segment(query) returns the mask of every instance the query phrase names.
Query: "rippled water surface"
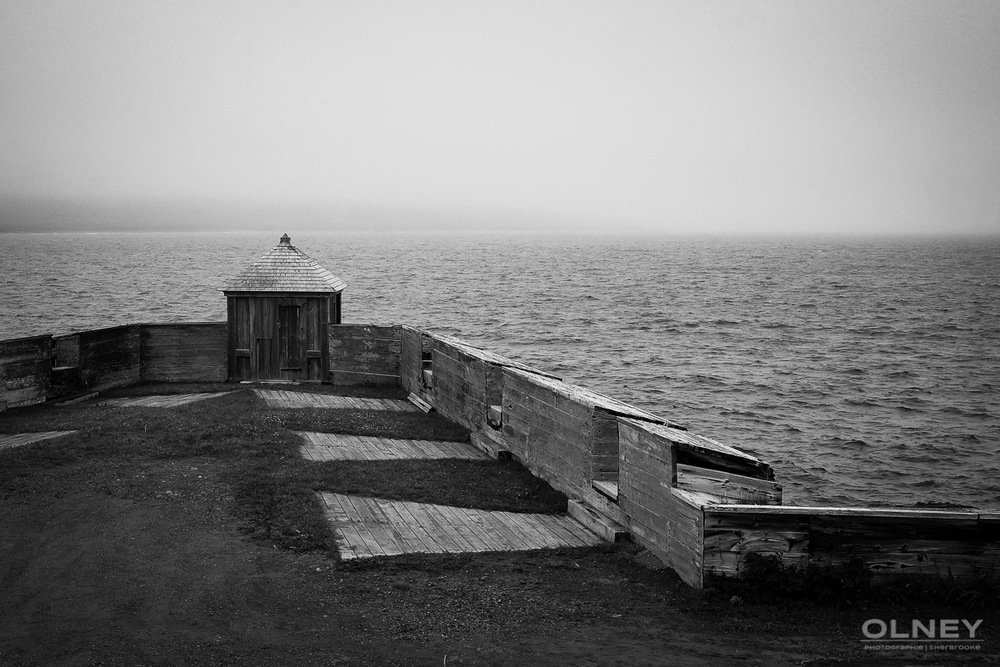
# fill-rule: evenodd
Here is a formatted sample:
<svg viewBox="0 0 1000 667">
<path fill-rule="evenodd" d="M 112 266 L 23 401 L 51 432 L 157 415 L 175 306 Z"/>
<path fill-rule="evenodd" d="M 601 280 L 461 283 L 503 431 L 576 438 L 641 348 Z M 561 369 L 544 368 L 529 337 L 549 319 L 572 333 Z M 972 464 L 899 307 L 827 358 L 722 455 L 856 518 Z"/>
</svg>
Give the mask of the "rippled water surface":
<svg viewBox="0 0 1000 667">
<path fill-rule="evenodd" d="M 448 235 L 301 235 L 292 243 L 350 283 L 344 297 L 344 321 L 409 324 L 451 334 L 687 425 L 693 431 L 754 452 L 772 464 L 793 504 L 1000 505 L 1000 242 L 994 240 L 864 240 Z M 2 303 L 0 338 L 73 331 L 133 322 L 225 320 L 222 283 L 278 243 L 276 234 L 97 234 L 1 235 Z"/>
</svg>

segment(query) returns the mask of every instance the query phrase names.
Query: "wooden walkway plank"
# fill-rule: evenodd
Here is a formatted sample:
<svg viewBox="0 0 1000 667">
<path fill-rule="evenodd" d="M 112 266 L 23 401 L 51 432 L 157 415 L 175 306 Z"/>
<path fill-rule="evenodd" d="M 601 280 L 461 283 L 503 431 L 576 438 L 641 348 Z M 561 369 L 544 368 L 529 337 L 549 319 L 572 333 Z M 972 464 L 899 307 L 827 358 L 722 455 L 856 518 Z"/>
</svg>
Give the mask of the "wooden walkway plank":
<svg viewBox="0 0 1000 667">
<path fill-rule="evenodd" d="M 488 455 L 469 443 L 447 442 L 441 442 L 439 446 L 447 458 L 464 458 L 484 460 L 489 460 Z"/>
<path fill-rule="evenodd" d="M 415 503 L 393 501 L 393 507 L 400 518 L 418 537 L 429 553 L 447 553 L 446 549 L 435 541 L 425 525 L 418 520 L 410 510 L 410 505 Z"/>
<path fill-rule="evenodd" d="M 392 399 L 358 398 L 306 392 L 297 392 L 285 390 L 259 389 L 254 388 L 253 392 L 266 403 L 269 408 L 288 409 L 314 408 L 327 409 L 352 409 L 386 411 L 420 412 L 419 408 L 406 400 Z"/>
<path fill-rule="evenodd" d="M 482 530 L 493 534 L 507 546 L 507 550 L 529 550 L 542 547 L 537 543 L 526 539 L 523 531 L 515 529 L 499 518 L 495 512 L 485 512 L 462 508 L 468 521 Z"/>
<path fill-rule="evenodd" d="M 574 529 L 574 524 L 566 521 L 560 521 L 558 517 L 543 515 L 535 515 L 531 518 L 542 527 L 550 531 L 555 535 L 559 537 L 566 543 L 572 546 L 587 546 L 591 544 L 581 533 Z"/>
<path fill-rule="evenodd" d="M 374 555 L 393 555 L 391 554 L 386 554 L 375 535 L 375 531 L 378 531 L 377 523 L 366 508 L 362 498 L 351 496 L 343 496 L 343 502 L 351 512 L 351 516 L 352 522 L 356 522 L 360 536 L 364 543 L 367 549 L 371 551 Z"/>
<path fill-rule="evenodd" d="M 356 557 L 370 557 L 383 555 L 380 550 L 371 548 L 374 540 L 364 523 L 351 502 L 349 496 L 331 494 L 336 498 L 346 518 L 343 525 L 339 527 L 342 533 L 351 540 Z"/>
<path fill-rule="evenodd" d="M 497 520 L 493 513 L 484 511 L 465 508 L 456 508 L 466 523 L 475 531 L 488 536 L 497 546 L 499 550 L 512 551 L 525 549 L 524 541 L 501 521 Z"/>
<path fill-rule="evenodd" d="M 557 520 L 553 517 L 541 515 L 532 515 L 527 517 L 522 517 L 524 520 L 537 530 L 551 535 L 556 539 L 566 544 L 578 546 L 580 541 L 578 536 L 571 531 L 567 529 Z"/>
<path fill-rule="evenodd" d="M 472 551 L 486 551 L 501 550 L 500 542 L 495 538 L 485 538 L 467 525 L 464 517 L 456 513 L 454 508 L 447 506 L 436 506 L 447 525 L 467 543 Z"/>
<path fill-rule="evenodd" d="M 342 506 L 339 498 L 335 494 L 321 493 L 320 495 L 327 508 L 325 513 L 333 529 L 336 544 L 341 557 L 345 559 L 360 557 L 371 557 L 375 555 L 365 547 L 358 530 L 356 523 L 351 521 L 346 510 Z"/>
<path fill-rule="evenodd" d="M 434 524 L 435 530 L 431 536 L 440 544 L 451 547 L 448 551 L 461 552 L 474 551 L 474 547 L 452 528 L 447 518 L 441 514 L 439 506 L 426 504 L 415 504 L 417 512 L 422 512 Z M 411 511 L 415 508 L 411 507 Z"/>
<path fill-rule="evenodd" d="M 315 461 L 321 461 L 325 459 L 323 457 L 326 452 L 326 448 L 319 446 L 312 434 L 304 432 L 300 434 L 307 442 L 300 448 L 301 455 L 308 460 Z"/>
<path fill-rule="evenodd" d="M 402 535 L 394 524 L 387 516 L 383 508 L 375 498 L 360 498 L 365 507 L 365 511 L 371 516 L 374 523 L 371 530 L 381 549 L 388 555 L 399 555 L 406 552 L 403 546 L 404 540 Z M 359 497 L 354 497 L 353 501 L 358 502 Z"/>
<path fill-rule="evenodd" d="M 403 552 L 386 519 L 383 511 L 374 503 L 372 499 L 355 496 L 351 498 L 354 505 L 360 507 L 360 515 L 367 520 L 367 527 L 375 540 L 379 549 L 386 555 L 399 555 Z"/>
<path fill-rule="evenodd" d="M 39 432 L 16 434 L 0 435 L 0 450 L 22 446 L 71 434 L 77 431 L 53 431 Z"/>
<path fill-rule="evenodd" d="M 515 535 L 518 541 L 523 545 L 522 549 L 543 549 L 552 547 L 553 543 L 544 535 L 533 529 L 527 524 L 519 520 L 514 513 L 508 512 L 496 512 L 491 514 L 488 518 L 502 524 L 505 528 Z"/>
<path fill-rule="evenodd" d="M 540 529 L 536 523 L 532 521 L 527 516 L 512 512 L 503 512 L 499 515 L 511 525 L 519 527 L 523 530 L 525 538 L 534 541 L 543 548 L 552 548 L 563 546 L 562 543 L 548 532 Z"/>
<path fill-rule="evenodd" d="M 436 551 L 434 543 L 430 540 L 426 540 L 426 532 L 422 531 L 418 533 L 416 529 L 420 526 L 406 519 L 399 513 L 396 501 L 376 500 L 385 515 L 402 537 L 404 541 L 403 546 L 406 553 L 422 552 L 427 553 Z"/>
<path fill-rule="evenodd" d="M 489 458 L 485 453 L 468 443 L 441 441 L 411 440 L 312 432 L 296 432 L 304 441 L 299 450 L 303 457 L 310 460 L 391 460 L 414 459 L 455 459 L 485 460 Z"/>
<path fill-rule="evenodd" d="M 405 506 L 416 522 L 424 527 L 430 539 L 446 553 L 459 553 L 468 550 L 468 546 L 455 539 L 444 529 L 441 521 L 429 510 L 434 506 L 424 504 L 407 502 Z"/>
<path fill-rule="evenodd" d="M 603 539 L 594 542 L 584 538 L 582 533 L 575 530 L 575 526 L 577 522 L 563 520 L 559 517 L 548 515 L 531 515 L 529 520 L 538 526 L 539 529 L 547 531 L 564 544 L 568 546 L 589 546 L 601 543 Z M 580 525 L 587 533 L 591 532 Z"/>
<path fill-rule="evenodd" d="M 424 442 L 409 440 L 402 440 L 401 444 L 415 454 L 414 458 L 426 458 L 430 459 L 441 458 L 440 449 L 431 446 Z"/>
<path fill-rule="evenodd" d="M 95 405 L 115 407 L 141 407 L 172 408 L 233 393 L 232 391 L 220 392 L 165 395 L 158 395 L 135 397 L 112 398 L 97 402 Z"/>
<path fill-rule="evenodd" d="M 348 436 L 350 440 L 350 449 L 345 448 L 344 455 L 348 455 L 348 452 L 357 452 L 359 460 L 367 460 L 371 461 L 375 460 L 379 460 L 378 456 L 364 443 L 352 436 Z"/>
<path fill-rule="evenodd" d="M 320 494 L 326 506 L 325 514 L 338 538 L 337 544 L 343 558 L 357 558 L 415 553 L 450 553 L 496 551 L 511 551 L 588 546 L 601 544 L 604 540 L 567 515 L 524 514 L 511 512 L 495 512 L 465 508 L 337 494 Z"/>
</svg>

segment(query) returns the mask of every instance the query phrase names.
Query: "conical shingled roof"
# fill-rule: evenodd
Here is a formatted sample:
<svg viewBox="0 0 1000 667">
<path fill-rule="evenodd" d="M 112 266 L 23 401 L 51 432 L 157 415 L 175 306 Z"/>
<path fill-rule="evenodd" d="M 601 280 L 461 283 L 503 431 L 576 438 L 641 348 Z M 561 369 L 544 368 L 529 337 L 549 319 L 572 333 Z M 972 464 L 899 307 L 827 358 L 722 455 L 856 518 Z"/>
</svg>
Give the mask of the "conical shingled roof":
<svg viewBox="0 0 1000 667">
<path fill-rule="evenodd" d="M 227 282 L 222 291 L 227 292 L 275 292 L 332 293 L 340 292 L 347 286 L 345 282 L 292 245 L 286 233 L 280 238 L 280 243 L 241 273 Z"/>
</svg>

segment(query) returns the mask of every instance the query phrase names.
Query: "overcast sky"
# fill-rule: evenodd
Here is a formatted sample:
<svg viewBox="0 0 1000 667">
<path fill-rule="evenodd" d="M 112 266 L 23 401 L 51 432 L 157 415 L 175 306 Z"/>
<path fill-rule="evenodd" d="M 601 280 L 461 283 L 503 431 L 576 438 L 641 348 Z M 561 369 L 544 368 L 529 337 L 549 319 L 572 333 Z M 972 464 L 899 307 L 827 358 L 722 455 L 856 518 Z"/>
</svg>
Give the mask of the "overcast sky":
<svg viewBox="0 0 1000 667">
<path fill-rule="evenodd" d="M 111 201 L 140 199 L 394 208 L 404 210 L 499 211 L 611 228 L 675 231 L 930 232 L 1000 232 L 1000 2 L 839 0 L 830 2 L 505 0 L 501 2 L 164 0 L 1 0 L 0 5 L 0 199 L 31 197 Z"/>
</svg>

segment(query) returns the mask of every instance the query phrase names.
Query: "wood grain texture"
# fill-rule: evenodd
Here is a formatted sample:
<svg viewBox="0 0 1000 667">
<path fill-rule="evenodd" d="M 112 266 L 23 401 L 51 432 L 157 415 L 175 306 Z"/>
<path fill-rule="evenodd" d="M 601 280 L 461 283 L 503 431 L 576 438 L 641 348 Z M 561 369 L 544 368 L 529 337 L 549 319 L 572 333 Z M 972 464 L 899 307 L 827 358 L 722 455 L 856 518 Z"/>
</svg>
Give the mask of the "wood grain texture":
<svg viewBox="0 0 1000 667">
<path fill-rule="evenodd" d="M 226 395 L 233 392 L 214 392 L 210 393 L 199 393 L 134 397 L 115 398 L 103 400 L 97 403 L 99 405 L 113 407 L 141 407 L 172 408 Z"/>
<path fill-rule="evenodd" d="M 260 398 L 266 402 L 269 408 L 310 408 L 375 410 L 409 412 L 420 412 L 418 408 L 408 401 L 404 400 L 363 398 L 357 398 L 283 390 L 261 389 L 253 389 L 254 393 Z"/>
<path fill-rule="evenodd" d="M 45 401 L 48 396 L 51 383 L 53 337 L 46 335 L 32 337 L 0 341 L 0 411 L 9 408 L 38 404 Z"/>
<path fill-rule="evenodd" d="M 194 381 L 221 382 L 227 378 L 227 356 L 228 325 L 224 322 L 214 323 L 197 323 L 146 325 L 140 325 L 140 342 L 141 380 L 146 381 L 164 381 L 173 382 Z"/>
<path fill-rule="evenodd" d="M 328 339 L 330 380 L 336 385 L 348 385 L 362 383 L 387 383 L 398 384 L 400 376 L 401 338 L 401 328 L 397 326 L 381 326 L 357 324 L 329 325 Z"/>
<path fill-rule="evenodd" d="M 486 460 L 490 457 L 471 444 L 458 442 L 394 439 L 376 437 L 314 432 L 296 432 L 305 442 L 299 449 L 304 459 L 315 461 L 346 460 L 438 459 L 459 459 Z"/>
<path fill-rule="evenodd" d="M 679 488 L 708 494 L 717 498 L 719 503 L 761 504 L 780 505 L 782 500 L 782 486 L 772 481 L 684 464 L 677 464 L 676 468 L 677 478 L 676 483 Z"/>
<path fill-rule="evenodd" d="M 514 551 L 599 545 L 605 541 L 568 515 L 523 514 L 510 512 L 494 512 L 464 508 L 320 492 L 319 497 L 326 517 L 334 532 L 341 558 L 348 559 L 398 555 L 406 553 L 452 553 L 498 551 Z"/>
<path fill-rule="evenodd" d="M 54 431 L 14 434 L 0 434 L 0 450 L 23 446 L 46 440 L 57 438 L 76 433 L 75 429 L 70 431 Z"/>
<path fill-rule="evenodd" d="M 79 359 L 80 379 L 87 390 L 99 390 L 133 384 L 141 380 L 140 363 L 140 327 L 135 324 L 89 331 L 79 333 Z"/>
</svg>

